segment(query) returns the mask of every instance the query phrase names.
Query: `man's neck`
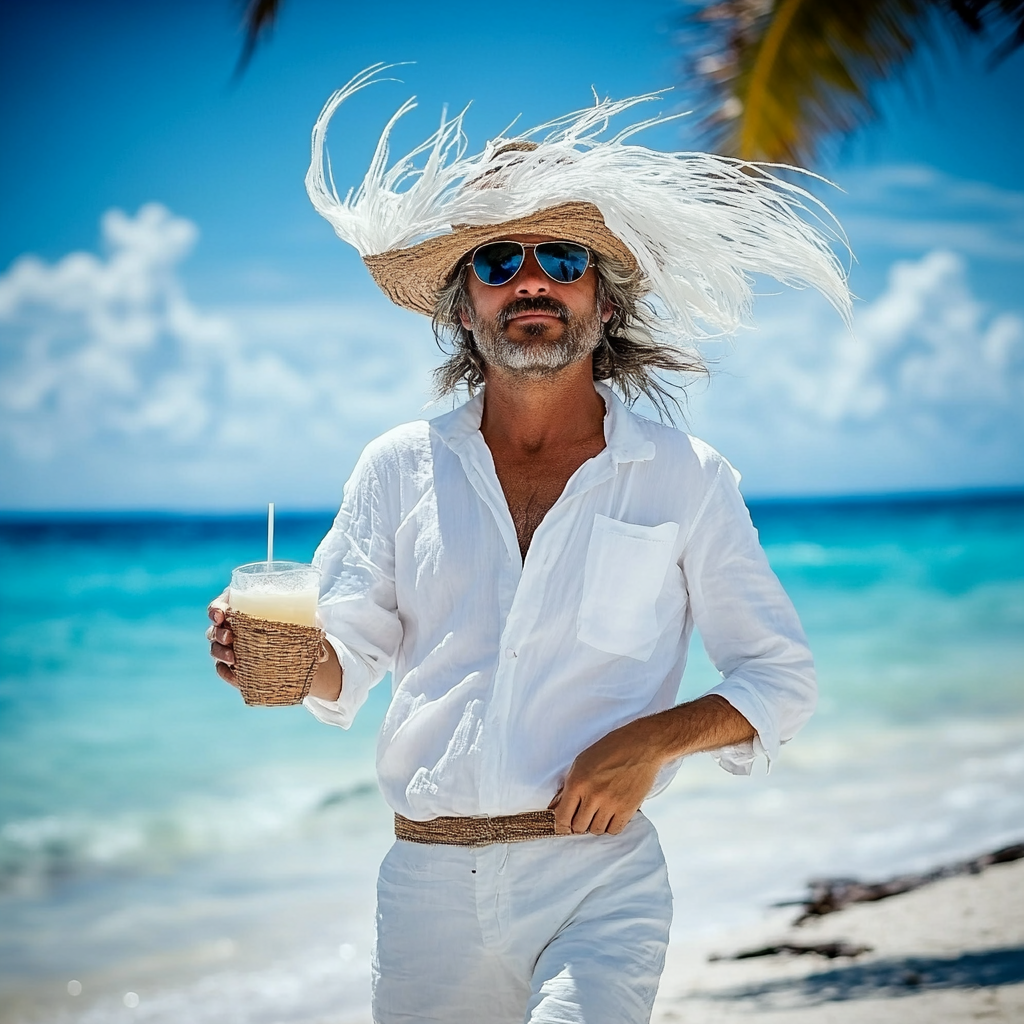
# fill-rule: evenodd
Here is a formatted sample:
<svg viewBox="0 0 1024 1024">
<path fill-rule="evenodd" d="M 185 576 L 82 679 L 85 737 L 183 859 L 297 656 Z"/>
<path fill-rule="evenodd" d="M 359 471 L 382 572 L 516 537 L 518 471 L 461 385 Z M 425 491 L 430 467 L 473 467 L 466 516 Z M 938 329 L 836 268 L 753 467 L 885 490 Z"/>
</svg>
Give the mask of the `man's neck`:
<svg viewBox="0 0 1024 1024">
<path fill-rule="evenodd" d="M 483 415 L 480 429 L 488 446 L 529 454 L 537 454 L 565 446 L 574 446 L 603 434 L 603 423 L 606 410 L 604 400 L 594 387 L 592 363 L 589 357 L 548 377 L 528 378 L 489 368 L 487 372 Z"/>
</svg>

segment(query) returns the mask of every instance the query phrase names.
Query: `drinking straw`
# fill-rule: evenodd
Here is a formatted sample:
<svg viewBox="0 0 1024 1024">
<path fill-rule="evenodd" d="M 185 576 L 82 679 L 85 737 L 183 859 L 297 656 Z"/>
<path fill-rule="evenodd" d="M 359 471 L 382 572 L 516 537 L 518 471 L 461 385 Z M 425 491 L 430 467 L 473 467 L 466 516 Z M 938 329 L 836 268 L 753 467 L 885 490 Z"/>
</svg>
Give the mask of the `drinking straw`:
<svg viewBox="0 0 1024 1024">
<path fill-rule="evenodd" d="M 267 568 L 269 572 L 273 561 L 274 519 L 274 502 L 269 502 L 268 507 L 267 551 Z"/>
</svg>

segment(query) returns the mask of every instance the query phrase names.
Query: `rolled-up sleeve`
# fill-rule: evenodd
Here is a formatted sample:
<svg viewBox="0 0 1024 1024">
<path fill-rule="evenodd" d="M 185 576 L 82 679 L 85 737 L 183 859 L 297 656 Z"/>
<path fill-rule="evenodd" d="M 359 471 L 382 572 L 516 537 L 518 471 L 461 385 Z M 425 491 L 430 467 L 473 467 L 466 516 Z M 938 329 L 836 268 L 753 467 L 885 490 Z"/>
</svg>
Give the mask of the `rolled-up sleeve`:
<svg viewBox="0 0 1024 1024">
<path fill-rule="evenodd" d="M 684 547 L 682 565 L 694 620 L 710 659 L 722 675 L 721 682 L 707 692 L 721 695 L 745 717 L 757 733 L 749 742 L 711 752 L 720 765 L 732 774 L 749 774 L 756 756 L 763 754 L 769 762 L 777 756 L 781 744 L 791 739 L 813 713 L 818 695 L 813 660 L 796 611 L 768 563 L 738 488 L 736 471 L 721 457 L 705 469 L 714 476 Z"/>
<path fill-rule="evenodd" d="M 318 611 L 320 622 L 341 663 L 343 684 L 338 700 L 328 701 L 308 695 L 303 705 L 322 722 L 348 729 L 371 689 L 392 667 L 403 635 L 397 607 L 394 573 L 394 496 L 382 485 L 371 448 L 364 452 L 344 490 L 343 504 L 332 526 L 313 557 L 321 572 L 321 590 Z"/>
</svg>

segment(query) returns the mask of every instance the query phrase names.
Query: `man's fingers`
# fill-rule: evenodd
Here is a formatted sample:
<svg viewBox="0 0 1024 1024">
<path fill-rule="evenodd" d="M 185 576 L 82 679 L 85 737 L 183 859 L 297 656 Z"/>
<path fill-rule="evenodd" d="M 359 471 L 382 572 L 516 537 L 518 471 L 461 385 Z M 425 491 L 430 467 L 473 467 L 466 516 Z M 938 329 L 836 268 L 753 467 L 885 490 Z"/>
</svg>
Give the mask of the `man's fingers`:
<svg viewBox="0 0 1024 1024">
<path fill-rule="evenodd" d="M 210 642 L 210 652 L 215 661 L 215 669 L 220 678 L 234 687 L 239 688 L 234 669 L 235 662 L 232 644 L 234 639 L 232 631 L 226 624 L 226 619 L 229 608 L 228 599 L 229 591 L 226 587 L 223 592 L 208 605 L 208 616 L 213 623 L 206 631 L 206 637 Z"/>
<path fill-rule="evenodd" d="M 235 677 L 234 671 L 227 665 L 221 662 L 217 662 L 215 667 L 218 675 L 226 682 L 237 689 L 240 687 Z"/>
<path fill-rule="evenodd" d="M 226 588 L 220 595 L 211 602 L 208 607 L 208 616 L 217 626 L 225 621 L 229 607 L 228 600 L 229 590 Z"/>
<path fill-rule="evenodd" d="M 603 807 L 593 799 L 560 790 L 548 806 L 555 811 L 555 833 L 561 835 L 590 833 L 597 835 L 608 834 L 617 835 L 621 833 L 633 815 L 620 809 Z"/>
<path fill-rule="evenodd" d="M 211 642 L 211 656 L 218 662 L 218 666 L 222 663 L 232 667 L 235 663 L 233 648 L 216 642 Z"/>
<path fill-rule="evenodd" d="M 230 628 L 211 625 L 206 632 L 206 638 L 211 641 L 225 646 L 229 646 L 233 644 L 233 634 Z"/>
<path fill-rule="evenodd" d="M 606 829 L 607 833 L 613 835 L 619 835 L 628 823 L 631 817 L 619 814 L 613 816 L 609 824 Z"/>
<path fill-rule="evenodd" d="M 566 835 L 573 833 L 572 820 L 578 804 L 579 800 L 566 798 L 561 792 L 556 798 L 558 802 L 555 808 L 555 834 Z"/>
<path fill-rule="evenodd" d="M 571 825 L 571 831 L 575 834 L 582 834 L 587 832 L 590 828 L 598 808 L 592 804 L 586 804 L 581 801 L 578 805 L 575 813 L 572 818 Z"/>
</svg>

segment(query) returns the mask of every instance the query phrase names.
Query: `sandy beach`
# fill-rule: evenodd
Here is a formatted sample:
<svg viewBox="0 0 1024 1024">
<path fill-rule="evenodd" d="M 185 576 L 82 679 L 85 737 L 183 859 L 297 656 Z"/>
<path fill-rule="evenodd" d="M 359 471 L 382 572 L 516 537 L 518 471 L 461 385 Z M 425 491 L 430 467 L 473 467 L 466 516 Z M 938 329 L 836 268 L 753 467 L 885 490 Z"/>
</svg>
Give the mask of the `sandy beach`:
<svg viewBox="0 0 1024 1024">
<path fill-rule="evenodd" d="M 1011 1024 L 1024 1020 L 1024 861 L 992 866 L 981 873 L 945 879 L 879 902 L 857 904 L 798 926 L 792 924 L 798 913 L 794 908 L 771 909 L 757 925 L 690 944 L 673 944 L 652 1020 L 657 1024 L 692 1022 L 702 1024 L 917 1024 L 950 1024 L 976 1020 Z M 738 960 L 709 960 L 778 944 L 813 945 L 831 942 L 870 947 L 870 953 L 833 959 L 814 954 L 781 954 Z"/>
</svg>

